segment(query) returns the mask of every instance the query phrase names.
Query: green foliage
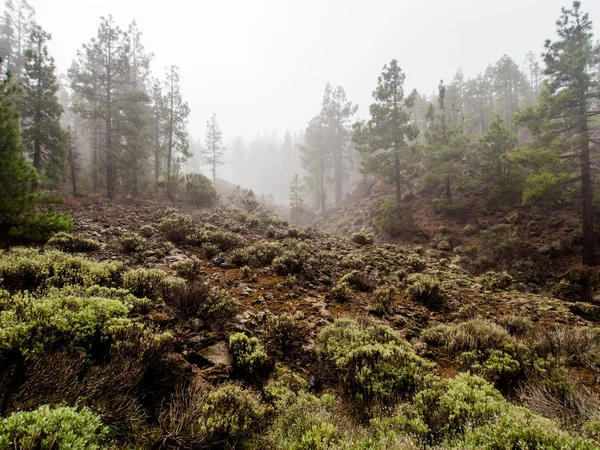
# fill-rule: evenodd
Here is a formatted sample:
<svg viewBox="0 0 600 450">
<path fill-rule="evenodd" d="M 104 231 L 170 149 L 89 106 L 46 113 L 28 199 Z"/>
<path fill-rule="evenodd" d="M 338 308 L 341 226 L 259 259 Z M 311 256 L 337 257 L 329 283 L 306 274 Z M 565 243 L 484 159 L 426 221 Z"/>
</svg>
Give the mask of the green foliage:
<svg viewBox="0 0 600 450">
<path fill-rule="evenodd" d="M 121 237 L 119 241 L 123 251 L 126 253 L 140 253 L 144 251 L 146 244 L 145 239 L 140 235 L 136 233 L 127 233 Z"/>
<path fill-rule="evenodd" d="M 496 450 L 512 449 L 535 450 L 589 450 L 596 449 L 597 445 L 584 439 L 572 436 L 558 428 L 556 423 L 536 415 L 526 409 L 517 407 L 512 407 L 503 413 L 494 421 L 468 431 L 464 438 L 464 445 L 460 445 L 455 448 L 470 448 Z"/>
<path fill-rule="evenodd" d="M 373 299 L 375 311 L 380 314 L 386 314 L 392 312 L 393 306 L 394 301 L 398 294 L 398 289 L 394 286 L 388 285 L 386 286 L 380 286 L 375 290 L 373 295 L 374 299 Z"/>
<path fill-rule="evenodd" d="M 491 258 L 496 261 L 501 261 L 509 262 L 515 258 L 520 246 L 521 241 L 517 234 L 515 228 L 508 224 L 498 224 L 480 232 L 483 250 Z"/>
<path fill-rule="evenodd" d="M 0 255 L 0 286 L 11 292 L 24 291 L 33 291 L 50 287 L 62 287 L 68 285 L 80 285 L 88 287 L 93 285 L 112 286 L 119 281 L 122 264 L 118 262 L 104 263 L 98 263 L 57 251 L 47 251 L 43 253 L 33 249 L 16 248 L 8 252 Z"/>
<path fill-rule="evenodd" d="M 339 319 L 324 328 L 319 335 L 318 351 L 320 356 L 335 368 L 344 387 L 359 400 L 367 404 L 376 401 L 390 403 L 403 396 L 414 392 L 428 366 L 426 362 L 417 356 L 408 343 L 394 333 L 391 328 L 368 323 L 364 324 L 348 319 Z"/>
<path fill-rule="evenodd" d="M 149 239 L 155 235 L 157 231 L 153 226 L 149 225 L 144 225 L 139 229 L 139 234 L 145 238 Z"/>
<path fill-rule="evenodd" d="M 314 261 L 310 254 L 304 246 L 300 245 L 286 251 L 280 256 L 274 258 L 271 265 L 273 269 L 277 274 L 282 276 L 289 275 L 302 275 L 306 277 L 311 277 L 312 275 Z"/>
<path fill-rule="evenodd" d="M 14 102 L 20 90 L 12 82 L 12 76 L 4 73 L 0 80 L 0 228 L 5 230 L 9 227 L 19 223 L 23 215 L 33 209 L 38 196 L 32 188 L 32 184 L 38 181 L 38 176 L 34 168 L 26 161 L 20 133 L 19 116 Z"/>
<path fill-rule="evenodd" d="M 370 233 L 364 232 L 366 231 L 362 231 L 352 235 L 351 240 L 352 238 L 352 241 L 360 245 L 365 245 L 372 244 L 374 241 L 374 236 Z"/>
<path fill-rule="evenodd" d="M 197 257 L 193 257 L 180 261 L 173 265 L 173 267 L 179 276 L 185 279 L 190 280 L 197 278 L 200 274 L 202 266 L 201 262 Z"/>
<path fill-rule="evenodd" d="M 260 374 L 268 368 L 268 356 L 265 349 L 255 337 L 250 338 L 243 333 L 235 333 L 229 336 L 229 347 L 233 357 L 234 365 L 234 369 L 241 377 L 249 378 Z"/>
<path fill-rule="evenodd" d="M 428 275 L 418 273 L 410 275 L 406 280 L 407 286 L 407 293 L 410 299 L 425 306 L 430 309 L 439 309 L 443 303 L 443 294 L 441 285 L 438 280 Z"/>
<path fill-rule="evenodd" d="M 56 233 L 63 231 L 71 231 L 73 227 L 71 216 L 67 213 L 57 213 L 53 205 L 50 205 L 45 213 L 38 213 L 27 216 L 17 225 L 10 228 L 9 234 L 12 238 L 20 240 L 38 242 L 47 240 Z"/>
<path fill-rule="evenodd" d="M 407 211 L 406 211 L 392 199 L 388 199 L 381 204 L 375 213 L 373 220 L 374 226 L 385 233 L 391 236 L 397 236 L 406 233 L 412 233 L 417 229 L 413 219 Z"/>
<path fill-rule="evenodd" d="M 342 303 L 350 299 L 352 295 L 352 291 L 349 284 L 346 282 L 340 282 L 331 288 L 330 293 L 331 298 L 338 302 Z"/>
<path fill-rule="evenodd" d="M 454 379 L 442 379 L 434 378 L 428 380 L 427 387 L 416 394 L 411 402 L 400 405 L 394 415 L 388 419 L 380 420 L 378 424 L 382 429 L 390 428 L 416 436 L 422 441 L 435 444 L 443 441 L 461 437 L 463 433 L 470 429 L 475 428 L 494 421 L 497 415 L 507 410 L 509 406 L 500 393 L 492 385 L 481 378 L 464 373 L 460 373 Z"/>
<path fill-rule="evenodd" d="M 138 269 L 130 270 L 123 275 L 123 287 L 129 290 L 134 295 L 137 297 L 147 297 L 154 300 L 158 300 L 161 296 L 162 292 L 162 283 L 167 275 L 164 271 L 156 269 L 146 269 L 140 268 Z"/>
<path fill-rule="evenodd" d="M 65 232 L 61 232 L 56 234 L 47 241 L 46 246 L 61 251 L 70 253 L 95 251 L 100 249 L 101 245 L 98 241 L 80 236 L 76 236 Z"/>
<path fill-rule="evenodd" d="M 367 274 L 358 270 L 354 270 L 344 275 L 341 279 L 339 283 L 345 283 L 353 288 L 358 290 L 362 292 L 370 292 L 374 289 L 375 283 L 373 278 Z"/>
<path fill-rule="evenodd" d="M 217 199 L 217 193 L 211 181 L 204 175 L 197 173 L 186 174 L 185 179 L 185 199 L 190 203 L 196 206 L 200 206 L 207 207 L 212 205 Z"/>
<path fill-rule="evenodd" d="M 196 227 L 191 217 L 175 213 L 172 213 L 162 219 L 159 225 L 159 229 L 165 236 L 169 240 L 176 244 L 181 244 L 185 242 L 187 237 L 193 233 Z"/>
<path fill-rule="evenodd" d="M 211 259 L 218 255 L 220 251 L 219 247 L 211 243 L 203 243 L 201 247 L 203 252 L 206 259 Z"/>
<path fill-rule="evenodd" d="M 542 208 L 547 207 L 561 199 L 563 195 L 563 189 L 555 175 L 548 172 L 542 172 L 540 173 L 533 173 L 526 178 L 522 196 L 522 204 L 528 206 L 533 206 L 537 208 Z"/>
<path fill-rule="evenodd" d="M 44 449 L 99 450 L 105 447 L 109 429 L 101 423 L 100 417 L 87 408 L 77 409 L 65 406 L 53 408 L 48 405 L 43 405 L 36 410 L 25 412 L 16 412 L 7 418 L 0 420 L 0 450 L 21 449 L 25 450 Z"/>
<path fill-rule="evenodd" d="M 298 326 L 297 321 L 290 313 L 284 313 L 277 316 L 269 316 L 265 326 L 265 335 L 266 339 L 274 344 L 278 348 L 283 351 L 285 351 L 297 344 L 300 337 L 300 330 Z"/>
<path fill-rule="evenodd" d="M 25 355 L 31 352 L 38 353 L 51 350 L 66 345 L 78 346 L 90 350 L 96 339 L 106 340 L 110 338 L 113 329 L 129 326 L 128 315 L 132 307 L 117 299 L 108 299 L 93 297 L 78 297 L 54 292 L 40 298 L 24 292 L 0 299 L 0 321 L 2 325 L 0 332 L 0 355 L 4 356 L 13 350 Z"/>
<path fill-rule="evenodd" d="M 489 271 L 482 275 L 481 280 L 484 289 L 491 291 L 495 291 L 508 290 L 515 280 L 508 273 L 504 272 L 497 272 Z"/>
<path fill-rule="evenodd" d="M 266 413 L 266 409 L 258 395 L 235 384 L 225 384 L 215 389 L 211 390 L 205 398 L 203 403 L 200 407 L 200 416 L 198 422 L 201 431 L 208 441 L 217 444 L 232 446 L 242 439 L 250 437 L 258 432 Z"/>
</svg>

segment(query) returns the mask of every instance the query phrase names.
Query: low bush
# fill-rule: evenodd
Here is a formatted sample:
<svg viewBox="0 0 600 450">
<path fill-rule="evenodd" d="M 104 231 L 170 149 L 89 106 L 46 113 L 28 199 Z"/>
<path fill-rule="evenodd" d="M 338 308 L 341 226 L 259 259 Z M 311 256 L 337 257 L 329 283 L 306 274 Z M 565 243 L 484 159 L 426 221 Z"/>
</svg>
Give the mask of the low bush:
<svg viewBox="0 0 600 450">
<path fill-rule="evenodd" d="M 398 289 L 391 285 L 378 287 L 374 292 L 373 299 L 374 304 L 375 312 L 379 314 L 387 314 L 392 312 L 394 302 L 398 294 Z"/>
<path fill-rule="evenodd" d="M 196 227 L 191 217 L 175 213 L 172 213 L 162 219 L 159 225 L 159 230 L 163 233 L 166 238 L 176 244 L 181 244 L 185 242 L 187 237 L 193 234 L 196 228 Z"/>
<path fill-rule="evenodd" d="M 362 292 L 370 292 L 374 290 L 375 284 L 375 280 L 369 275 L 365 273 L 358 270 L 354 270 L 344 275 L 341 279 L 339 283 L 346 283 L 353 288 Z"/>
<path fill-rule="evenodd" d="M 123 251 L 126 253 L 140 253 L 144 251 L 146 244 L 145 239 L 140 235 L 136 233 L 127 233 L 120 238 L 119 242 Z"/>
<path fill-rule="evenodd" d="M 144 225 L 139 229 L 139 234 L 145 238 L 149 239 L 155 235 L 157 231 L 153 226 L 149 225 Z"/>
<path fill-rule="evenodd" d="M 65 232 L 59 232 L 49 239 L 45 246 L 61 251 L 70 253 L 81 252 L 97 251 L 101 246 L 100 242 L 95 240 L 73 235 Z"/>
<path fill-rule="evenodd" d="M 441 285 L 438 280 L 428 275 L 418 273 L 410 275 L 406 280 L 407 286 L 407 293 L 410 299 L 425 306 L 430 309 L 434 310 L 439 309 L 443 306 L 443 297 Z"/>
<path fill-rule="evenodd" d="M 352 241 L 360 245 L 366 245 L 371 244 L 374 242 L 374 238 L 373 234 L 365 232 L 366 231 L 362 231 L 352 235 L 351 240 L 352 238 Z"/>
<path fill-rule="evenodd" d="M 416 226 L 414 220 L 407 211 L 397 204 L 395 200 L 389 199 L 382 203 L 377 210 L 373 218 L 373 223 L 375 227 L 387 234 L 394 236 L 400 235 L 406 233 L 411 233 L 416 230 Z"/>
<path fill-rule="evenodd" d="M 93 285 L 108 286 L 113 286 L 119 282 L 122 264 L 118 262 L 104 263 L 98 263 L 54 250 L 43 252 L 33 249 L 16 248 L 0 255 L 0 287 L 11 292 L 44 290 L 50 287 L 61 287 L 69 285 L 80 285 L 88 287 Z"/>
<path fill-rule="evenodd" d="M 497 272 L 489 271 L 481 276 L 481 282 L 484 289 L 491 291 L 497 291 L 506 290 L 510 288 L 514 281 L 514 279 L 508 273 L 504 272 Z"/>
<path fill-rule="evenodd" d="M 202 244 L 201 248 L 204 254 L 205 258 L 210 260 L 216 256 L 220 253 L 220 251 L 219 247 L 211 243 L 205 243 L 203 244 Z"/>
<path fill-rule="evenodd" d="M 299 246 L 293 249 L 285 251 L 281 256 L 274 258 L 271 265 L 273 269 L 277 274 L 282 276 L 291 275 L 302 275 L 308 277 L 312 277 L 313 266 L 314 260 L 311 258 L 310 253 L 303 247 Z"/>
<path fill-rule="evenodd" d="M 216 191 L 211 181 L 204 175 L 197 173 L 193 173 L 185 175 L 185 200 L 196 206 L 201 206 L 205 207 L 210 206 L 216 201 L 217 197 Z"/>
<path fill-rule="evenodd" d="M 167 305 L 177 310 L 179 316 L 186 318 L 197 318 L 203 320 L 212 327 L 219 329 L 227 326 L 234 320 L 240 308 L 239 302 L 226 291 L 217 289 L 211 289 L 209 285 L 201 280 L 196 280 L 185 282 L 183 279 L 166 279 L 162 286 L 163 298 Z"/>
<path fill-rule="evenodd" d="M 179 276 L 183 278 L 188 280 L 192 280 L 196 278 L 200 275 L 201 271 L 202 265 L 201 261 L 195 257 L 193 257 L 180 261 L 173 265 L 173 267 Z"/>
<path fill-rule="evenodd" d="M 330 292 L 330 296 L 333 300 L 341 303 L 346 301 L 350 299 L 352 295 L 352 290 L 347 282 L 340 282 L 331 288 Z"/>
<path fill-rule="evenodd" d="M 141 298 L 146 297 L 157 301 L 162 295 L 161 284 L 167 275 L 164 271 L 156 269 L 145 269 L 141 268 L 128 271 L 123 276 L 123 287 L 129 290 L 134 295 Z"/>
<path fill-rule="evenodd" d="M 491 384 L 479 377 L 460 372 L 454 379 L 442 379 L 434 378 L 427 381 L 428 386 L 417 393 L 411 402 L 400 405 L 392 417 L 378 421 L 378 426 L 384 429 L 391 429 L 409 434 L 417 437 L 422 441 L 431 444 L 437 444 L 444 441 L 462 437 L 465 431 L 494 421 L 497 415 L 507 410 L 509 406 L 500 393 Z"/>
<path fill-rule="evenodd" d="M 262 373 L 268 369 L 269 362 L 267 352 L 256 337 L 249 337 L 243 333 L 234 333 L 229 338 L 229 346 L 233 359 L 234 372 L 239 376 L 246 378 L 253 377 Z"/>
<path fill-rule="evenodd" d="M 360 401 L 367 404 L 376 401 L 388 403 L 415 391 L 425 371 L 429 367 L 427 363 L 415 354 L 411 346 L 404 340 L 395 334 L 391 328 L 370 323 L 361 324 L 351 319 L 339 319 L 324 328 L 318 336 L 318 352 L 322 359 L 333 366 L 339 376 L 343 386 Z"/>
<path fill-rule="evenodd" d="M 284 313 L 278 316 L 269 316 L 265 326 L 265 335 L 266 339 L 274 344 L 278 348 L 283 351 L 288 350 L 298 343 L 300 336 L 300 331 L 296 320 L 290 313 Z"/>
<path fill-rule="evenodd" d="M 100 417 L 87 408 L 77 409 L 65 406 L 53 408 L 48 405 L 44 405 L 33 411 L 17 412 L 7 418 L 0 420 L 0 450 L 23 449 L 23 450 L 44 449 L 98 450 L 106 447 L 107 443 L 108 428 L 102 424 Z"/>
</svg>

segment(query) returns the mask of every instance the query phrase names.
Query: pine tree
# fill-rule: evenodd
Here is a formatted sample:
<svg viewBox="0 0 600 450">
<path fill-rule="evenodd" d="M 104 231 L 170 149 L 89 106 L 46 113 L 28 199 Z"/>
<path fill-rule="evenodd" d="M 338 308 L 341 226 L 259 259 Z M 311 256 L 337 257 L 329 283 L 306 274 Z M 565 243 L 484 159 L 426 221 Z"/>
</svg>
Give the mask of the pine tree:
<svg viewBox="0 0 600 450">
<path fill-rule="evenodd" d="M 290 195 L 289 199 L 290 203 L 290 214 L 291 222 L 297 227 L 299 226 L 301 217 L 303 213 L 303 206 L 304 202 L 302 194 L 302 189 L 299 178 L 297 174 L 295 174 L 290 187 Z"/>
<path fill-rule="evenodd" d="M 83 46 L 83 51 L 79 51 L 77 61 L 69 72 L 72 82 L 72 89 L 80 96 L 79 101 L 75 106 L 76 111 L 92 119 L 97 119 L 104 125 L 102 146 L 97 146 L 104 149 L 104 163 L 106 171 L 106 183 L 107 197 L 111 199 L 115 197 L 117 182 L 117 161 L 120 154 L 121 137 L 119 130 L 125 115 L 123 108 L 128 92 L 126 88 L 129 84 L 130 79 L 129 52 L 129 42 L 126 35 L 114 22 L 111 15 L 108 19 L 102 17 L 97 36 Z"/>
<path fill-rule="evenodd" d="M 339 86 L 334 89 L 329 83 L 327 83 L 322 104 L 322 110 L 323 120 L 326 126 L 327 143 L 332 157 L 334 184 L 335 205 L 337 206 L 341 203 L 344 178 L 347 173 L 347 161 L 350 148 L 350 130 L 349 123 L 352 116 L 356 113 L 358 106 L 353 104 L 347 100 L 345 90 Z"/>
<path fill-rule="evenodd" d="M 363 161 L 363 167 L 375 170 L 384 175 L 391 175 L 396 191 L 396 202 L 400 203 L 402 199 L 403 169 L 402 165 L 407 155 L 408 143 L 418 137 L 418 130 L 411 119 L 408 109 L 413 106 L 417 94 L 415 90 L 409 95 L 405 97 L 404 86 L 405 76 L 398 64 L 397 60 L 392 60 L 389 66 L 385 65 L 382 73 L 378 80 L 378 85 L 373 94 L 376 102 L 370 106 L 371 118 L 366 126 L 359 124 L 355 126 L 355 141 L 362 147 Z"/>
<path fill-rule="evenodd" d="M 35 29 L 35 9 L 25 0 L 6 0 L 4 14 L 0 22 L 0 49 L 4 54 L 0 53 L 0 57 L 5 57 L 7 68 L 11 70 L 17 83 L 20 82 L 23 69 L 26 61 L 24 53 L 29 47 L 29 38 L 31 34 Z"/>
<path fill-rule="evenodd" d="M 317 205 L 323 215 L 325 214 L 327 191 L 325 183 L 331 168 L 331 152 L 326 140 L 326 127 L 324 119 L 323 111 L 322 111 L 310 121 L 304 135 L 304 143 L 299 145 L 300 159 L 301 165 L 307 174 L 305 178 L 309 189 L 313 194 Z"/>
<path fill-rule="evenodd" d="M 590 148 L 592 144 L 600 145 L 600 139 L 592 137 L 592 122 L 600 113 L 598 102 L 600 95 L 596 74 L 597 62 L 600 57 L 600 48 L 593 46 L 592 24 L 588 15 L 580 10 L 580 2 L 574 1 L 572 9 L 563 8 L 561 17 L 557 22 L 557 32 L 559 39 L 555 41 L 547 40 L 545 45 L 546 49 L 544 56 L 546 78 L 538 109 L 531 108 L 518 116 L 519 123 L 527 125 L 536 138 L 539 149 L 556 148 L 561 152 L 564 159 L 576 158 L 579 162 L 578 172 L 581 182 L 583 245 L 583 265 L 596 266 L 595 243 L 593 221 L 593 206 L 592 202 L 593 190 L 591 175 Z"/>
<path fill-rule="evenodd" d="M 207 123 L 207 129 L 205 137 L 204 162 L 211 167 L 213 183 L 213 185 L 216 185 L 216 171 L 217 167 L 224 164 L 223 156 L 225 151 L 222 140 L 222 135 L 217 121 L 216 114 L 213 113 L 212 117 Z"/>
<path fill-rule="evenodd" d="M 425 135 L 427 162 L 428 170 L 424 178 L 425 184 L 435 189 L 444 186 L 445 199 L 449 207 L 452 202 L 452 188 L 454 183 L 465 178 L 463 160 L 468 148 L 469 141 L 463 129 L 462 118 L 458 121 L 453 121 L 446 108 L 446 87 L 440 81 L 437 111 L 431 103 L 428 113 L 428 125 Z"/>
<path fill-rule="evenodd" d="M 39 180 L 35 170 L 25 159 L 23 155 L 24 149 L 21 141 L 18 112 L 14 102 L 19 90 L 12 84 L 12 77 L 9 73 L 0 80 L 0 229 L 4 230 L 18 222 L 22 215 L 34 207 L 37 196 L 31 185 Z"/>
<path fill-rule="evenodd" d="M 52 37 L 40 28 L 36 27 L 31 34 L 31 49 L 26 51 L 27 61 L 25 65 L 22 80 L 24 96 L 21 102 L 23 135 L 23 142 L 33 162 L 33 165 L 42 178 L 51 181 L 55 184 L 61 181 L 64 177 L 67 164 L 67 152 L 65 132 L 60 123 L 63 109 L 58 100 L 57 93 L 59 88 L 55 72 L 54 60 L 48 54 L 47 43 Z"/>
<path fill-rule="evenodd" d="M 178 68 L 175 66 L 170 66 L 167 70 L 165 85 L 166 98 L 164 102 L 166 106 L 167 121 L 166 125 L 167 133 L 166 141 L 167 157 L 167 182 L 169 184 L 173 175 L 172 168 L 175 155 L 178 155 L 174 162 L 179 162 L 183 161 L 190 156 L 188 137 L 186 129 L 187 121 L 190 112 L 187 103 L 183 101 L 180 93 Z"/>
</svg>

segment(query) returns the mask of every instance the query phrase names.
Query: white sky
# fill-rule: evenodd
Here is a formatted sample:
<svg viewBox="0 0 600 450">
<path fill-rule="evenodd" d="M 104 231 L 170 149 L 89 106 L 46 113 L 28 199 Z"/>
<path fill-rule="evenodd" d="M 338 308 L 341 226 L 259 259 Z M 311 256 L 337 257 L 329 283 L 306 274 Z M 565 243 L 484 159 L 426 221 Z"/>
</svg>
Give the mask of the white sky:
<svg viewBox="0 0 600 450">
<path fill-rule="evenodd" d="M 267 130 L 300 130 L 318 112 L 325 82 L 343 86 L 350 100 L 359 104 L 361 117 L 366 119 L 373 89 L 383 65 L 396 58 L 407 75 L 406 90 L 416 87 L 420 92 L 432 93 L 440 80 L 450 81 L 459 65 L 467 77 L 473 76 L 506 53 L 521 65 L 528 50 L 541 54 L 545 39 L 555 37 L 555 24 L 562 6 L 571 6 L 571 0 L 280 0 L 28 0 L 36 10 L 38 23 L 53 35 L 50 49 L 60 71 L 65 72 L 83 43 L 95 36 L 100 16 L 111 14 L 124 30 L 134 18 L 138 23 L 146 49 L 154 53 L 153 73 L 162 77 L 166 65 L 175 64 L 180 66 L 182 93 L 191 107 L 190 129 L 192 136 L 204 138 L 205 125 L 211 114 L 216 112 L 226 141 L 240 133 L 248 137 Z M 599 39 L 600 0 L 583 0 L 582 9 L 589 12 Z"/>
</svg>

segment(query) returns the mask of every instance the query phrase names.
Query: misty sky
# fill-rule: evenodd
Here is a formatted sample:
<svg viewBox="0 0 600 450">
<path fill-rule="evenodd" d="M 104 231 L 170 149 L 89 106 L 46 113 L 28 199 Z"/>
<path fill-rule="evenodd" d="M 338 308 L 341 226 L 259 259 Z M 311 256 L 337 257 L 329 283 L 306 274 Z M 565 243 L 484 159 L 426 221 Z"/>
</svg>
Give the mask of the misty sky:
<svg viewBox="0 0 600 450">
<path fill-rule="evenodd" d="M 440 79 L 450 81 L 459 65 L 469 78 L 506 53 L 521 65 L 528 50 L 541 54 L 545 38 L 555 38 L 555 24 L 562 6 L 571 6 L 570 0 L 369 0 L 228 0 L 212 1 L 172 0 L 168 1 L 134 0 L 28 0 L 36 8 L 38 22 L 54 36 L 50 48 L 60 71 L 65 72 L 83 43 L 96 34 L 100 16 L 111 14 L 124 29 L 133 19 L 137 20 L 146 48 L 154 53 L 153 72 L 162 77 L 165 65 L 174 64 L 180 66 L 182 91 L 191 108 L 190 131 L 193 137 L 204 137 L 205 125 L 212 112 L 216 112 L 226 141 L 240 133 L 249 138 L 266 130 L 300 130 L 318 112 L 325 83 L 344 86 L 349 98 L 360 106 L 359 115 L 367 119 L 371 95 L 383 65 L 395 57 L 407 75 L 406 87 L 429 93 L 434 91 Z M 589 12 L 599 39 L 600 1 L 583 0 L 582 9 Z"/>
</svg>

